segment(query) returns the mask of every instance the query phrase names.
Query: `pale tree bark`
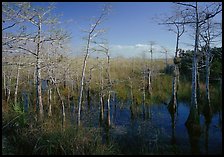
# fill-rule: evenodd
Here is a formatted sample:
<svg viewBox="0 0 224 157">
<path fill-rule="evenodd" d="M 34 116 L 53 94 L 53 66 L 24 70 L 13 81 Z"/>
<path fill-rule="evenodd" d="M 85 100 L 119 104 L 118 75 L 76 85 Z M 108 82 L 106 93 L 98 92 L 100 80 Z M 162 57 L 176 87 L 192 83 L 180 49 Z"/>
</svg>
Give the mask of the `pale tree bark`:
<svg viewBox="0 0 224 157">
<path fill-rule="evenodd" d="M 210 69 L 209 61 L 210 59 L 210 49 L 209 44 L 208 42 L 208 47 L 206 51 L 206 98 L 208 102 L 209 106 L 210 104 L 210 96 L 209 87 L 209 83 Z"/>
<path fill-rule="evenodd" d="M 56 78 L 55 80 L 51 75 L 50 78 L 52 82 L 56 88 L 56 91 L 61 103 L 62 111 L 63 126 L 64 128 L 65 126 L 65 107 L 64 102 L 60 93 L 58 86 L 56 82 Z"/>
<path fill-rule="evenodd" d="M 145 99 L 146 95 L 145 97 L 146 93 L 145 86 L 146 81 L 146 77 L 145 74 L 146 76 L 146 71 L 144 67 L 143 76 L 143 107 L 142 105 L 143 109 L 142 112 L 143 110 L 143 120 L 145 120 Z"/>
<path fill-rule="evenodd" d="M 79 127 L 81 124 L 81 111 L 82 103 L 82 99 L 84 84 L 85 73 L 87 62 L 87 60 L 91 51 L 91 43 L 93 39 L 97 37 L 101 32 L 102 34 L 102 30 L 98 31 L 96 29 L 100 24 L 105 16 L 107 15 L 110 8 L 107 7 L 109 6 L 105 6 L 105 9 L 104 7 L 103 11 L 99 17 L 91 26 L 90 30 L 88 32 L 87 41 L 86 50 L 83 62 L 82 70 L 82 74 L 80 84 L 79 100 L 78 105 L 78 111 L 77 122 Z"/>
<path fill-rule="evenodd" d="M 106 72 L 107 78 L 106 77 L 107 81 L 107 110 L 108 108 L 107 113 L 107 124 L 109 128 L 111 125 L 111 120 L 110 116 L 111 118 L 110 114 L 111 110 L 110 109 L 110 103 L 111 95 L 112 89 L 111 91 L 112 86 L 110 72 L 110 58 L 109 49 L 106 45 L 105 47 L 105 44 L 99 44 L 97 45 L 103 49 L 98 51 L 100 51 L 104 52 L 106 54 L 107 60 Z M 102 72 L 101 73 L 101 77 L 102 81 L 103 81 Z M 103 92 L 103 87 L 102 90 Z M 103 82 L 102 83 L 103 86 Z"/>
<path fill-rule="evenodd" d="M 199 33 L 199 19 L 197 2 L 196 1 L 195 10 L 195 14 L 196 18 L 195 25 L 195 41 L 194 52 L 192 60 L 192 87 L 191 104 L 190 113 L 188 118 L 185 124 L 188 126 L 189 126 L 195 123 L 198 124 L 199 124 L 199 116 L 197 110 L 198 107 L 197 102 L 197 59 L 198 51 Z"/>
<path fill-rule="evenodd" d="M 5 96 L 4 94 L 5 98 L 7 94 L 6 81 L 6 75 L 4 70 L 3 72 L 3 88 Z"/>
<path fill-rule="evenodd" d="M 148 77 L 147 82 L 148 86 L 147 84 L 147 89 L 149 94 L 152 95 L 152 79 L 153 65 L 153 45 L 155 45 L 155 42 L 151 41 L 150 44 L 150 55 L 151 53 L 150 62 L 150 67 L 148 67 Z"/>
<path fill-rule="evenodd" d="M 43 68 L 43 62 L 42 58 L 44 53 L 42 50 L 45 44 L 49 43 L 53 44 L 56 42 L 57 44 L 61 41 L 67 38 L 67 34 L 63 33 L 63 31 L 54 30 L 58 29 L 51 26 L 58 24 L 56 19 L 50 16 L 50 11 L 51 12 L 53 8 L 52 4 L 51 4 L 45 8 L 35 7 L 28 2 L 26 3 L 7 3 L 6 11 L 4 11 L 5 17 L 10 17 L 14 23 L 11 27 L 5 27 L 4 30 L 9 29 L 18 23 L 21 23 L 22 26 L 20 26 L 22 31 L 17 35 L 18 33 L 13 34 L 10 41 L 17 41 L 17 43 L 12 46 L 17 50 L 22 50 L 24 54 L 25 52 L 34 56 L 36 60 L 34 78 L 34 85 L 36 89 L 36 97 L 38 109 L 38 112 L 40 116 L 40 120 L 42 120 L 44 113 L 43 109 L 41 85 L 42 83 L 41 72 L 41 68 Z M 31 27 L 27 27 L 30 23 L 33 27 L 33 31 L 27 30 Z M 50 30 L 45 31 L 42 27 L 49 26 Z M 9 41 L 3 43 L 5 45 L 9 44 Z M 7 13 L 7 9 L 11 11 Z M 29 33 L 34 32 L 36 33 Z"/>
<path fill-rule="evenodd" d="M 52 115 L 52 90 L 50 86 L 50 82 L 48 79 L 48 92 L 47 90 L 48 96 L 48 116 L 51 117 Z"/>
<path fill-rule="evenodd" d="M 197 127 L 200 131 L 199 127 L 200 129 L 199 122 L 200 124 L 198 111 L 197 94 L 197 72 L 198 66 L 197 68 L 199 52 L 198 50 L 199 42 L 200 28 L 204 25 L 206 20 L 212 18 L 222 11 L 221 7 L 222 5 L 221 3 L 217 3 L 217 5 L 210 4 L 212 5 L 208 6 L 207 5 L 207 9 L 208 7 L 212 8 L 210 13 L 208 14 L 205 13 L 204 10 L 200 11 L 198 6 L 198 2 L 195 2 L 195 5 L 188 3 L 176 2 L 176 4 L 183 5 L 181 6 L 186 7 L 186 9 L 181 11 L 186 11 L 187 14 L 186 19 L 184 22 L 186 24 L 194 24 L 195 32 L 195 36 L 194 53 L 192 59 L 192 87 L 191 100 L 191 104 L 190 113 L 186 122 L 187 123 L 185 123 L 188 128 L 194 128 L 194 131 Z M 189 12 L 189 9 L 191 9 L 193 10 Z"/>
<path fill-rule="evenodd" d="M 205 51 L 205 69 L 206 73 L 205 77 L 206 91 L 206 99 L 209 109 L 210 107 L 210 93 L 209 88 L 210 68 L 212 59 L 211 48 L 211 42 L 214 42 L 215 39 L 221 36 L 221 32 L 217 31 L 222 29 L 220 27 L 219 29 L 212 20 L 213 19 L 207 19 L 206 22 L 204 29 L 204 31 L 200 33 L 200 36 L 205 45 L 201 48 Z M 209 11 L 207 7 L 206 13 L 209 14 Z"/>
<path fill-rule="evenodd" d="M 83 92 L 84 80 L 86 67 L 87 61 L 87 59 L 89 55 L 89 51 L 90 37 L 89 37 L 87 45 L 87 50 L 85 51 L 87 51 L 84 58 L 82 72 L 82 76 L 80 84 L 80 91 L 79 95 L 78 110 L 78 118 L 77 116 L 78 120 L 78 126 L 82 125 L 81 124 L 80 117 L 81 119 L 81 112 L 82 98 Z"/>
<path fill-rule="evenodd" d="M 43 113 L 44 115 L 43 110 L 42 97 L 42 93 L 41 86 L 42 88 L 41 72 L 40 61 L 41 63 L 40 56 L 40 48 L 41 34 L 42 26 L 41 28 L 42 24 L 41 19 L 38 20 L 40 20 L 38 24 L 38 28 L 37 41 L 37 45 L 36 60 L 36 82 L 37 94 L 37 98 L 38 102 L 37 104 L 39 108 L 40 120 L 44 119 L 43 118 Z"/>
<path fill-rule="evenodd" d="M 178 66 L 180 62 L 178 55 L 179 51 L 179 44 L 180 38 L 183 34 L 185 31 L 185 17 L 179 9 L 178 9 L 174 12 L 176 13 L 172 16 L 167 18 L 165 23 L 159 23 L 161 24 L 170 26 L 174 26 L 174 28 L 169 28 L 169 31 L 171 31 L 175 33 L 176 35 L 176 41 L 175 56 L 173 60 L 174 64 L 173 78 L 172 85 L 172 94 L 171 99 L 168 106 L 169 111 L 174 113 L 175 111 L 176 113 L 177 105 L 177 94 L 179 79 L 179 70 Z M 167 52 L 165 48 L 164 50 Z"/>
<path fill-rule="evenodd" d="M 100 102 L 100 122 L 103 122 L 104 116 L 104 92 L 103 94 L 104 90 L 104 86 L 103 73 L 103 65 L 100 65 L 103 63 L 99 64 L 100 68 L 99 66 L 100 76 L 99 74 L 100 78 L 100 84 L 99 82 L 100 86 L 99 90 Z"/>
<path fill-rule="evenodd" d="M 110 100 L 111 94 L 110 96 L 110 91 L 108 91 L 108 95 L 107 104 L 108 109 L 107 113 L 108 127 L 112 126 L 111 125 L 110 114 Z"/>
<path fill-rule="evenodd" d="M 112 83 L 111 85 L 110 70 L 110 59 L 109 50 L 110 49 L 106 48 L 107 62 L 107 74 L 108 84 L 107 82 L 108 86 L 108 98 L 107 102 L 108 108 L 108 124 L 109 128 L 111 124 L 110 117 L 110 103 L 111 91 L 111 87 Z"/>
<path fill-rule="evenodd" d="M 11 74 L 10 74 L 7 79 L 6 83 L 7 95 L 6 93 L 7 98 L 6 100 L 8 104 L 9 103 L 11 91 Z"/>
<path fill-rule="evenodd" d="M 17 71 L 16 84 L 15 89 L 14 100 L 14 104 L 17 104 L 17 100 L 18 88 L 19 84 L 20 70 L 20 62 L 21 56 L 19 56 L 19 59 Z"/>
</svg>

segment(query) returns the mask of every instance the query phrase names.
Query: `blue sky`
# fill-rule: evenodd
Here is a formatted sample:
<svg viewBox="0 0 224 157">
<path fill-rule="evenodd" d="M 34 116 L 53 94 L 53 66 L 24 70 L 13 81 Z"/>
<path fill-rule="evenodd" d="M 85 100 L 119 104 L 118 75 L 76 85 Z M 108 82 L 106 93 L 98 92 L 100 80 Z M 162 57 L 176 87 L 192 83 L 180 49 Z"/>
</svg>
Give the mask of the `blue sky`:
<svg viewBox="0 0 224 157">
<path fill-rule="evenodd" d="M 155 41 L 156 45 L 154 47 L 155 57 L 161 57 L 162 46 L 168 49 L 168 52 L 170 57 L 174 55 L 175 44 L 176 42 L 176 37 L 174 33 L 167 31 L 165 26 L 158 25 L 153 19 L 156 15 L 166 14 L 170 14 L 173 10 L 174 4 L 170 2 L 112 2 L 112 9 L 106 21 L 102 25 L 107 31 L 104 36 L 108 40 L 112 56 L 118 56 L 116 55 L 127 57 L 141 56 L 141 52 L 148 50 L 150 41 Z M 55 14 L 62 14 L 62 17 L 59 19 L 64 23 L 63 27 L 72 33 L 72 46 L 74 54 L 79 54 L 81 50 L 81 46 L 86 43 L 81 39 L 84 35 L 81 29 L 88 29 L 90 22 L 90 18 L 96 17 L 100 14 L 102 9 L 105 2 L 56 2 L 55 5 L 56 7 L 54 11 Z M 180 48 L 186 49 L 190 47 L 183 43 L 194 44 L 193 40 L 187 34 L 181 38 Z M 48 3 L 36 3 L 39 5 L 45 5 Z"/>
</svg>

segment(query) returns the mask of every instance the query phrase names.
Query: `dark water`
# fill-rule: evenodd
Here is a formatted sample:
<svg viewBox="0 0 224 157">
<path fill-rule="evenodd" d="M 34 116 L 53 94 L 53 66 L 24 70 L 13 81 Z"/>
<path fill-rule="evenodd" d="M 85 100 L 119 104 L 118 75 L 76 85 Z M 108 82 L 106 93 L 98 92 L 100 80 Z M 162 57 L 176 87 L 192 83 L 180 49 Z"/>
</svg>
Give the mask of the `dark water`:
<svg viewBox="0 0 224 157">
<path fill-rule="evenodd" d="M 168 110 L 166 105 L 162 104 L 146 105 L 136 105 L 134 109 L 134 113 L 131 113 L 130 106 L 130 102 L 124 103 L 118 103 L 111 102 L 111 127 L 109 128 L 101 127 L 105 129 L 102 134 L 102 139 L 105 143 L 111 140 L 116 142 L 122 154 L 222 154 L 222 131 L 221 114 L 217 113 L 212 115 L 210 123 L 206 124 L 205 117 L 201 113 L 200 118 L 201 134 L 199 135 L 193 136 L 189 134 L 185 124 L 189 114 L 189 106 L 187 103 L 181 102 L 178 104 L 178 108 L 173 123 L 172 122 L 171 115 Z M 90 114 L 96 118 L 89 119 L 89 123 L 94 124 L 94 126 L 99 126 L 99 122 L 96 117 L 98 113 L 97 108 L 91 108 L 87 114 Z M 107 120 L 107 109 L 105 104 L 104 122 Z"/>
</svg>

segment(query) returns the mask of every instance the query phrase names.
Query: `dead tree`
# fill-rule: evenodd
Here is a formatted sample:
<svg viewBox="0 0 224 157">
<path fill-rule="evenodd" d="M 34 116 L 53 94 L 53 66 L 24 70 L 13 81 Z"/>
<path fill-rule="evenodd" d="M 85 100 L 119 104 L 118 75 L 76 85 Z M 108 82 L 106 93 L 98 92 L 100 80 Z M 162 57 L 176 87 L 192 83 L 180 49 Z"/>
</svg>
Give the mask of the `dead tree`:
<svg viewBox="0 0 224 157">
<path fill-rule="evenodd" d="M 42 120 L 44 113 L 43 109 L 41 83 L 42 85 L 41 71 L 43 62 L 43 58 L 42 58 L 44 53 L 42 50 L 44 46 L 48 43 L 58 43 L 68 37 L 68 35 L 67 34 L 62 32 L 63 31 L 55 31 L 55 29 L 51 29 L 54 27 L 52 26 L 57 24 L 57 20 L 51 16 L 50 15 L 51 10 L 52 12 L 53 6 L 51 5 L 46 8 L 36 7 L 32 5 L 33 4 L 26 2 L 28 3 L 10 3 L 9 6 L 10 14 L 12 15 L 16 15 L 16 19 L 14 19 L 15 23 L 17 23 L 17 21 L 21 21 L 25 22 L 22 28 L 24 28 L 23 30 L 23 34 L 15 35 L 11 37 L 11 40 L 18 41 L 20 41 L 18 43 L 13 45 L 14 48 L 29 54 L 33 55 L 36 59 L 35 70 L 36 83 L 35 83 L 37 94 L 37 105 L 39 109 L 40 120 Z M 30 33 L 27 29 L 27 23 L 28 23 L 34 27 L 32 28 L 36 31 L 34 33 Z M 46 31 L 42 28 L 45 26 L 50 26 L 51 31 Z M 20 8 L 17 11 L 16 8 Z"/>
<path fill-rule="evenodd" d="M 78 114 L 77 118 L 78 126 L 80 126 L 81 122 L 80 120 L 81 116 L 81 114 L 82 98 L 84 85 L 85 72 L 87 63 L 87 59 L 88 59 L 90 53 L 96 51 L 91 49 L 91 42 L 92 44 L 93 40 L 97 40 L 95 38 L 99 36 L 103 31 L 101 30 L 97 30 L 97 26 L 98 28 L 99 26 L 104 19 L 105 17 L 108 13 L 109 6 L 106 5 L 103 10 L 100 16 L 95 20 L 94 20 L 93 24 L 91 24 L 90 30 L 88 32 L 87 39 L 87 43 L 84 57 L 82 69 L 82 74 L 80 84 L 79 100 L 78 103 Z"/>
<path fill-rule="evenodd" d="M 17 104 L 17 100 L 18 88 L 19 84 L 20 70 L 20 64 L 21 56 L 19 56 L 19 61 L 17 71 L 16 84 L 15 89 L 14 100 L 14 104 Z"/>
<path fill-rule="evenodd" d="M 205 26 L 203 27 L 201 32 L 200 35 L 201 39 L 204 44 L 202 47 L 202 51 L 206 52 L 205 53 L 205 63 L 206 73 L 205 77 L 206 89 L 206 100 L 210 107 L 210 92 L 209 87 L 210 69 L 211 63 L 213 56 L 212 58 L 211 49 L 211 44 L 214 43 L 217 38 L 220 37 L 221 33 L 218 30 L 221 28 L 218 28 L 216 24 L 211 20 L 213 19 L 207 19 L 206 22 Z M 206 13 L 209 14 L 208 7 Z"/>
<path fill-rule="evenodd" d="M 64 128 L 65 120 L 65 107 L 64 102 L 60 93 L 57 83 L 55 78 L 53 78 L 50 74 L 50 78 L 52 82 L 56 88 L 56 91 L 61 103 L 62 111 L 63 125 Z"/>
<path fill-rule="evenodd" d="M 173 81 L 172 84 L 172 96 L 168 106 L 168 109 L 173 112 L 176 112 L 177 104 L 177 94 L 179 78 L 179 70 L 178 66 L 180 62 L 178 55 L 179 51 L 179 42 L 180 38 L 183 34 L 185 31 L 185 15 L 181 11 L 177 9 L 177 10 L 173 16 L 167 18 L 164 23 L 158 23 L 164 25 L 168 25 L 169 27 L 169 29 L 167 30 L 174 32 L 176 35 L 176 41 L 175 56 L 173 61 L 174 63 Z M 174 29 L 173 27 L 174 25 Z"/>
<path fill-rule="evenodd" d="M 150 96 L 151 94 L 152 96 L 152 79 L 153 67 L 154 69 L 153 64 L 153 45 L 155 45 L 155 42 L 154 41 L 150 41 L 150 56 L 151 54 L 150 61 L 150 65 L 151 66 L 147 67 L 147 79 L 148 77 L 147 82 L 147 90 Z"/>
<path fill-rule="evenodd" d="M 195 2 L 195 4 L 188 3 L 184 3 L 176 2 L 176 4 L 177 4 L 187 8 L 181 11 L 186 11 L 187 15 L 188 15 L 185 22 L 183 23 L 188 24 L 193 24 L 193 25 L 195 29 L 195 37 L 194 52 L 192 60 L 192 88 L 191 103 L 191 107 L 189 116 L 185 124 L 189 128 L 197 128 L 197 127 L 199 123 L 199 116 L 197 111 L 198 107 L 197 100 L 197 67 L 199 51 L 198 52 L 199 40 L 200 30 L 201 28 L 205 23 L 208 19 L 212 18 L 222 11 L 221 6 L 223 5 L 220 3 L 215 3 L 218 5 L 215 5 L 212 7 L 213 4 L 207 5 L 207 6 L 212 8 L 210 13 L 208 14 L 204 13 L 204 11 L 200 11 L 198 7 L 198 2 Z"/>
</svg>

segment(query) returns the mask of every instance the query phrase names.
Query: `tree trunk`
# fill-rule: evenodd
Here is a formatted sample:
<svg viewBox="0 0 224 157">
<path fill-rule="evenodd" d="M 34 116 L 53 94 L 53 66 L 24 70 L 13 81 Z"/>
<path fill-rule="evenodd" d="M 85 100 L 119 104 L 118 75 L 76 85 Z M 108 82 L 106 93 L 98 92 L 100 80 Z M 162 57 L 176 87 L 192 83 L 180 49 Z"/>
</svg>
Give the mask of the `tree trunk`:
<svg viewBox="0 0 224 157">
<path fill-rule="evenodd" d="M 19 61 L 18 65 L 17 74 L 16 84 L 14 98 L 14 104 L 17 104 L 17 100 L 18 88 L 19 84 L 20 70 L 20 60 L 21 56 L 19 56 Z"/>
<path fill-rule="evenodd" d="M 7 101 L 7 94 L 6 81 L 6 75 L 4 70 L 3 73 L 3 86 L 5 97 L 4 97 Z"/>
<path fill-rule="evenodd" d="M 200 102 L 201 95 L 200 90 L 200 75 L 198 70 L 198 66 L 197 68 L 197 98 Z M 198 64 L 197 63 L 197 65 L 198 65 Z"/>
<path fill-rule="evenodd" d="M 33 76 L 33 80 L 34 90 L 36 87 L 36 68 L 34 68 Z"/>
<path fill-rule="evenodd" d="M 110 94 L 111 90 L 111 86 L 110 71 L 110 60 L 109 51 L 110 50 L 106 49 L 107 59 L 107 70 L 108 84 L 108 98 L 107 103 L 108 101 L 107 105 L 108 103 L 108 126 L 109 128 L 111 124 L 110 117 L 110 99 L 111 95 Z"/>
<path fill-rule="evenodd" d="M 41 75 L 40 59 L 40 50 L 41 34 L 41 22 L 39 22 L 38 27 L 37 45 L 37 49 L 36 62 L 36 77 L 37 75 L 36 79 L 37 95 L 37 105 L 39 108 L 40 120 L 44 119 L 43 118 L 43 110 L 42 97 L 42 93 L 41 86 L 42 88 Z"/>
<path fill-rule="evenodd" d="M 100 105 L 101 113 L 100 111 L 101 115 L 101 121 L 103 121 L 104 117 L 104 105 L 103 96 L 100 96 Z"/>
<path fill-rule="evenodd" d="M 48 108 L 49 106 L 48 112 L 48 116 L 51 117 L 52 115 L 52 105 L 51 107 L 52 99 L 52 94 L 51 87 L 49 87 L 50 85 L 50 83 L 49 83 L 48 88 Z M 51 81 L 47 81 L 49 82 L 50 82 Z"/>
<path fill-rule="evenodd" d="M 100 67 L 101 65 L 100 70 L 100 75 L 99 73 L 100 79 L 99 78 L 100 82 L 99 94 L 100 98 L 100 122 L 103 122 L 104 116 L 104 98 L 103 100 L 104 93 L 103 95 L 104 85 L 103 87 L 104 83 L 103 78 L 103 73 L 102 75 L 103 71 L 103 67 L 101 64 Z"/>
<path fill-rule="evenodd" d="M 209 87 L 209 83 L 210 69 L 209 63 L 210 57 L 209 46 L 206 52 L 206 99 L 209 105 L 210 103 L 210 98 Z"/>
<path fill-rule="evenodd" d="M 51 77 L 51 79 L 56 88 L 56 91 L 59 98 L 61 102 L 62 112 L 62 116 L 63 118 L 62 117 L 63 121 L 63 128 L 65 124 L 65 106 L 62 98 L 58 87 L 55 80 Z"/>
<path fill-rule="evenodd" d="M 198 108 L 197 103 L 197 61 L 198 49 L 199 31 L 199 27 L 197 7 L 197 1 L 196 3 L 196 26 L 195 41 L 195 45 L 193 57 L 192 66 L 192 89 L 191 102 L 190 113 L 186 122 L 187 123 L 185 123 L 188 128 L 192 128 L 194 131 L 195 129 L 198 130 L 195 128 L 200 128 L 199 122 L 200 123 L 199 115 L 197 109 Z"/>
<path fill-rule="evenodd" d="M 148 89 L 148 93 L 151 94 L 152 90 L 151 83 L 151 71 L 148 67 L 148 74 L 147 72 L 148 76 L 148 87 L 147 85 Z"/>
<path fill-rule="evenodd" d="M 86 53 L 84 58 L 82 71 L 82 75 L 80 85 L 80 89 L 78 107 L 78 117 L 77 115 L 78 121 L 78 126 L 80 126 L 81 122 L 80 120 L 81 114 L 82 96 L 83 94 L 83 89 L 84 83 L 85 73 L 87 61 L 89 54 L 90 38 L 91 40 L 90 33 L 89 35 L 87 45 Z"/>
<path fill-rule="evenodd" d="M 110 127 L 111 123 L 110 118 L 110 91 L 108 91 L 108 95 L 107 104 L 108 109 L 107 116 L 108 123 L 108 127 Z"/>
<path fill-rule="evenodd" d="M 11 88 L 11 76 L 8 76 L 6 88 L 7 88 L 7 92 L 6 96 L 7 94 L 7 100 L 6 98 L 7 104 L 9 102 L 11 91 L 10 86 Z"/>
<path fill-rule="evenodd" d="M 172 96 L 170 101 L 168 105 L 168 108 L 170 112 L 174 112 L 175 114 L 177 107 L 177 71 L 178 69 L 177 64 L 175 64 L 174 71 L 173 83 L 172 88 Z"/>
</svg>

